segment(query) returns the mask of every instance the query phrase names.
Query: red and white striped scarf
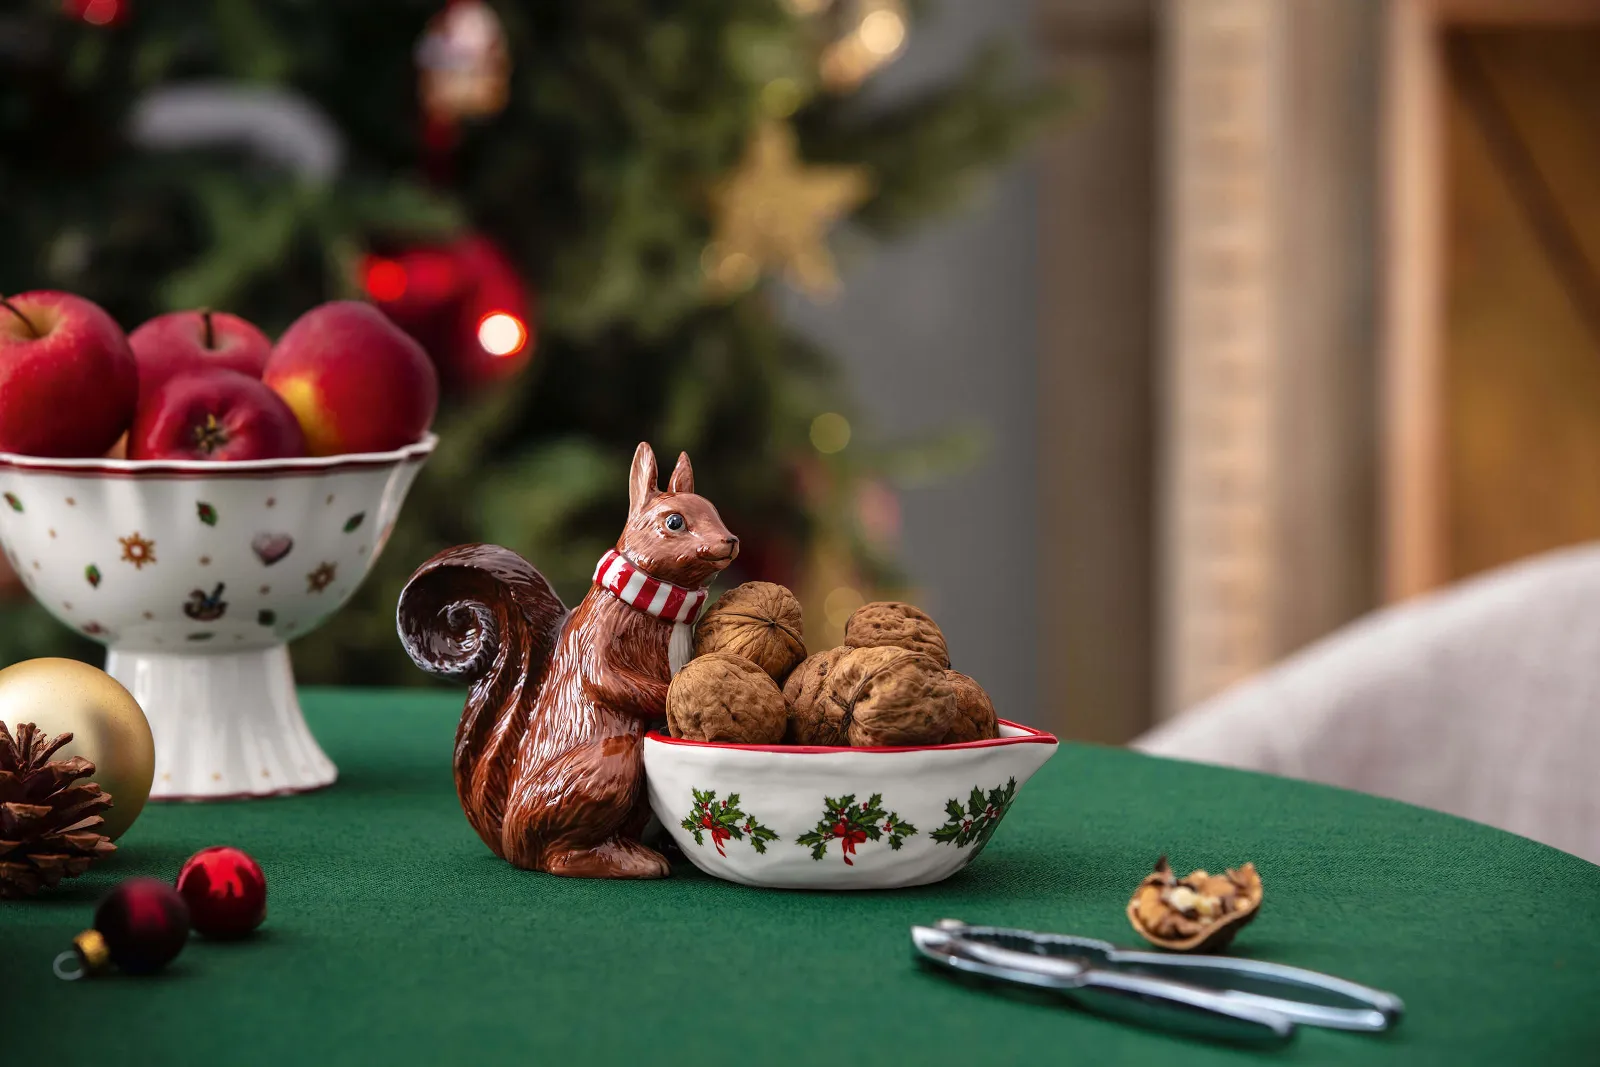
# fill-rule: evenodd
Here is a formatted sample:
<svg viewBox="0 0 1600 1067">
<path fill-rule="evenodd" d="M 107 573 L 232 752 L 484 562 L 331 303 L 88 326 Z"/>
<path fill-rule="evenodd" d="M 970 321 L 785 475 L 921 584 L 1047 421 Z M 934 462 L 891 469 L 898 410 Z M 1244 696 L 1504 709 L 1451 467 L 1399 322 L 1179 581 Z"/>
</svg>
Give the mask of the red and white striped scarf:
<svg viewBox="0 0 1600 1067">
<path fill-rule="evenodd" d="M 692 656 L 693 625 L 708 595 L 706 589 L 691 590 L 651 577 L 613 548 L 602 556 L 595 570 L 593 582 L 636 610 L 675 623 L 669 646 L 669 662 L 672 674 L 676 675 Z"/>
<path fill-rule="evenodd" d="M 707 596 L 707 589 L 691 590 L 651 577 L 614 549 L 603 554 L 596 568 L 593 581 L 629 605 L 650 615 L 681 623 L 693 623 Z"/>
</svg>

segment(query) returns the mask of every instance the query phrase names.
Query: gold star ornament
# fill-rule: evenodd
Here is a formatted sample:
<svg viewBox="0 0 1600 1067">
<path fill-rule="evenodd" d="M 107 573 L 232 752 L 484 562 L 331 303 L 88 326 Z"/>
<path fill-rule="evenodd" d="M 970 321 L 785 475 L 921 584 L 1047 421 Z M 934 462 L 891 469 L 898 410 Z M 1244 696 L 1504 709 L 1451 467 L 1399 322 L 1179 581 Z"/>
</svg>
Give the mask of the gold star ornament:
<svg viewBox="0 0 1600 1067">
<path fill-rule="evenodd" d="M 756 128 L 741 164 L 710 191 L 714 236 L 702 259 L 710 287 L 719 295 L 731 295 L 752 287 L 764 271 L 774 271 L 814 297 L 829 297 L 839 288 L 834 263 L 824 240 L 827 228 L 865 200 L 872 188 L 867 168 L 856 166 L 807 166 L 798 158 L 796 136 L 787 124 L 771 120 Z"/>
</svg>

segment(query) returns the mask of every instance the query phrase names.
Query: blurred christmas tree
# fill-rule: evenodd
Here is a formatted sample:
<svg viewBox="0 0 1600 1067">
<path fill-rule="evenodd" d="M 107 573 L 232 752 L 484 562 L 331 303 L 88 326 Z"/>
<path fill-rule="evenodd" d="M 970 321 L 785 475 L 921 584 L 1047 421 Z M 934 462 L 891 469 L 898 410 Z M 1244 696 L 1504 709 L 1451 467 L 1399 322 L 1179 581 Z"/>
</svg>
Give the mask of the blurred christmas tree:
<svg viewBox="0 0 1600 1067">
<path fill-rule="evenodd" d="M 822 296 L 837 282 L 823 236 L 841 218 L 865 234 L 893 232 L 952 204 L 984 166 L 1006 158 L 1052 107 L 1049 92 L 1012 82 L 994 51 L 937 91 L 887 106 L 863 107 L 856 90 L 903 47 L 915 0 L 390 0 L 34 0 L 0 17 L 0 285 L 0 291 L 59 287 L 97 299 L 128 327 L 171 307 L 226 307 L 275 332 L 312 304 L 342 295 L 371 297 L 427 344 L 453 393 L 436 427 L 442 437 L 377 568 L 350 606 L 294 653 L 303 682 L 419 683 L 393 636 L 392 605 L 409 570 L 443 546 L 476 539 L 502 543 L 533 559 L 571 603 L 621 525 L 625 465 L 642 437 L 665 456 L 689 450 L 701 484 L 745 543 L 732 582 L 757 576 L 798 586 L 808 604 L 808 629 L 826 643 L 858 598 L 893 586 L 894 496 L 887 483 L 940 465 L 939 444 L 877 450 L 851 434 L 852 411 L 828 360 L 782 325 L 760 283 L 775 277 Z M 17 599 L 0 611 L 0 656 L 99 653 Z"/>
</svg>

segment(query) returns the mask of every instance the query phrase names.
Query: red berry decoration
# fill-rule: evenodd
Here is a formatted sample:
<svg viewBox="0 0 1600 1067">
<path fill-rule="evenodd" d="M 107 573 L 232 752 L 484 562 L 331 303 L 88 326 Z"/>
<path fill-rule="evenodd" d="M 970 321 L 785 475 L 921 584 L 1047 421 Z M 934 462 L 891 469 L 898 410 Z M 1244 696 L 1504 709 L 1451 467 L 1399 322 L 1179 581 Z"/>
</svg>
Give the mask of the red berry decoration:
<svg viewBox="0 0 1600 1067">
<path fill-rule="evenodd" d="M 208 938 L 222 939 L 243 937 L 260 925 L 266 914 L 266 883 L 262 870 L 255 860 L 242 850 L 226 846 L 213 846 L 196 853 L 184 865 L 177 879 L 177 892 L 187 904 L 193 928 Z"/>
<path fill-rule="evenodd" d="M 188 908 L 183 899 L 171 886 L 155 878 L 132 878 L 121 883 L 102 900 L 95 912 L 93 928 L 74 939 L 74 947 L 86 970 L 91 974 L 103 970 L 108 961 L 131 975 L 148 974 L 161 969 L 179 954 L 188 938 L 190 927 Z"/>
</svg>

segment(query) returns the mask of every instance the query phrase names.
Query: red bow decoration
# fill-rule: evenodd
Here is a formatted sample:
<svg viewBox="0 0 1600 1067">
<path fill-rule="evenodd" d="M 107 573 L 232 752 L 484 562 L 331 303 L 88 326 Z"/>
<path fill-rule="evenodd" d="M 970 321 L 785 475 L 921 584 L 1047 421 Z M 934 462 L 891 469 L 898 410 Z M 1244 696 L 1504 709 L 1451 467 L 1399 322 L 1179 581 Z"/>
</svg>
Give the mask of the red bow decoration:
<svg viewBox="0 0 1600 1067">
<path fill-rule="evenodd" d="M 706 829 L 710 830 L 713 842 L 719 854 L 725 857 L 726 853 L 722 844 L 731 838 L 731 834 L 713 821 L 709 814 L 703 814 L 700 824 Z"/>
<path fill-rule="evenodd" d="M 852 829 L 845 822 L 841 821 L 832 828 L 832 834 L 841 841 L 842 856 L 846 865 L 854 865 L 850 857 L 856 853 L 856 846 L 863 843 L 868 839 L 865 831 L 860 829 Z"/>
</svg>

